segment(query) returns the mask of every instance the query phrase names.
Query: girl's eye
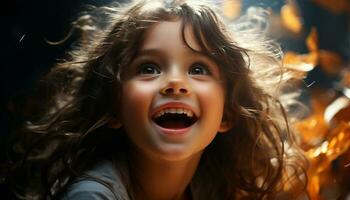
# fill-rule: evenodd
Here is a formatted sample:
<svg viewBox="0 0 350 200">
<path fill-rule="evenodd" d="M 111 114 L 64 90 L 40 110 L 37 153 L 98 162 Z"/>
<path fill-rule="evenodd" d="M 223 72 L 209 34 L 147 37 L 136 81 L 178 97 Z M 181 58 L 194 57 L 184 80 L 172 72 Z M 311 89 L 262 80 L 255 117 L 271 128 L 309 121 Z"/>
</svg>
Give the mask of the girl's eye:
<svg viewBox="0 0 350 200">
<path fill-rule="evenodd" d="M 191 75 L 210 75 L 210 72 L 205 65 L 197 63 L 195 64 L 190 68 L 188 73 Z"/>
<path fill-rule="evenodd" d="M 158 66 L 155 64 L 149 63 L 144 64 L 140 65 L 138 72 L 140 74 L 149 74 L 153 75 L 155 74 L 159 74 L 161 73 Z"/>
</svg>

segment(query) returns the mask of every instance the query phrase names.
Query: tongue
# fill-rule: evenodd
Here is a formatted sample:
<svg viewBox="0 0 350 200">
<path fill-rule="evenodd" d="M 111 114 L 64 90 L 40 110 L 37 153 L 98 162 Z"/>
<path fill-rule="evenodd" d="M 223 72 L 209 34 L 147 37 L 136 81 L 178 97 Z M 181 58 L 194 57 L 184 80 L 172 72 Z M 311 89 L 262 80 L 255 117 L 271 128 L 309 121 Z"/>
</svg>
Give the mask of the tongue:
<svg viewBox="0 0 350 200">
<path fill-rule="evenodd" d="M 185 122 L 181 121 L 164 121 L 160 124 L 159 125 L 165 128 L 172 129 L 177 129 L 186 128 L 187 126 Z"/>
</svg>

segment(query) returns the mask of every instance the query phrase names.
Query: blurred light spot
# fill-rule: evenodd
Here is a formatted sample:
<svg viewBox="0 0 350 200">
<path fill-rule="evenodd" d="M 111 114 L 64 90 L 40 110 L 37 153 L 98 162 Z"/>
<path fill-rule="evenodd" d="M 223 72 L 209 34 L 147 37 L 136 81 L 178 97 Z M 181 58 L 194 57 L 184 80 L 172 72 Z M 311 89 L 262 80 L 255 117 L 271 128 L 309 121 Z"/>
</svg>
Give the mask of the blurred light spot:
<svg viewBox="0 0 350 200">
<path fill-rule="evenodd" d="M 302 24 L 300 15 L 295 3 L 291 2 L 289 2 L 281 8 L 281 12 L 282 24 L 290 31 L 294 33 L 300 33 L 302 29 Z"/>
<path fill-rule="evenodd" d="M 341 110 L 346 107 L 350 105 L 350 102 L 348 98 L 346 97 L 340 97 L 337 99 L 326 108 L 324 114 L 324 118 L 327 123 L 331 123 L 330 122 L 335 115 Z"/>
<path fill-rule="evenodd" d="M 223 5 L 222 4 L 223 8 L 222 9 L 225 17 L 226 17 L 230 20 L 232 20 L 236 18 L 240 14 L 242 5 L 240 0 L 224 0 Z"/>
</svg>

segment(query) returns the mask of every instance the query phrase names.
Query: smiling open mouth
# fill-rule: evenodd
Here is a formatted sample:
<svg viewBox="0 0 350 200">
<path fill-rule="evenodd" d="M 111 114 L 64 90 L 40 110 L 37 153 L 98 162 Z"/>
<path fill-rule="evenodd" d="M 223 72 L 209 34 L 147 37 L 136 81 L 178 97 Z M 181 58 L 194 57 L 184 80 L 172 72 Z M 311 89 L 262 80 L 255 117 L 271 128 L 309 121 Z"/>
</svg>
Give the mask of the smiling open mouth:
<svg viewBox="0 0 350 200">
<path fill-rule="evenodd" d="M 154 122 L 161 127 L 169 129 L 180 129 L 189 127 L 194 124 L 197 120 L 197 118 L 194 114 L 190 113 L 179 113 L 171 112 L 173 113 L 168 112 L 164 112 L 155 116 L 153 119 Z"/>
</svg>

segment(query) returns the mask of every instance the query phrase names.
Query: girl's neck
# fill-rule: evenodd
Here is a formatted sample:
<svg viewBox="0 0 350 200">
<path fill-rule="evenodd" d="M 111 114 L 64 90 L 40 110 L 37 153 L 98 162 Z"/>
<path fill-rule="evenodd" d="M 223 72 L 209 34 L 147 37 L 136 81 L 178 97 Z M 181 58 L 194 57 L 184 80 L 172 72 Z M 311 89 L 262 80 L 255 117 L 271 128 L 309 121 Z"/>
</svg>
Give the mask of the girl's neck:
<svg viewBox="0 0 350 200">
<path fill-rule="evenodd" d="M 188 194 L 186 196 L 186 189 L 189 185 L 192 178 L 196 170 L 202 153 L 199 153 L 187 159 L 179 161 L 167 161 L 154 159 L 147 156 L 141 152 L 133 150 L 130 156 L 130 170 L 133 175 L 132 184 L 134 185 L 133 189 L 135 199 L 138 200 L 142 199 L 149 200 L 185 200 L 189 199 Z"/>
</svg>

